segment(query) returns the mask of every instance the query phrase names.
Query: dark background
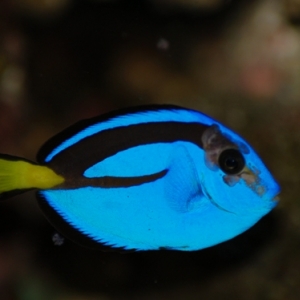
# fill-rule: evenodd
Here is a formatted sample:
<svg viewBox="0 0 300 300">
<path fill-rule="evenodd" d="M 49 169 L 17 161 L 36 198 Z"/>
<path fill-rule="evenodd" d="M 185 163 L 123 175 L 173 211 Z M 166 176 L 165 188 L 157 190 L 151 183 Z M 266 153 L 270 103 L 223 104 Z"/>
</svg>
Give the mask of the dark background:
<svg viewBox="0 0 300 300">
<path fill-rule="evenodd" d="M 32 159 L 42 144 L 53 135 L 74 122 L 122 107 L 155 103 L 172 103 L 200 110 L 218 119 L 245 137 L 260 154 L 282 186 L 281 202 L 278 207 L 247 232 L 232 240 L 211 248 L 195 252 L 160 251 L 124 254 L 91 251 L 66 240 L 59 247 L 52 241 L 56 233 L 40 212 L 33 192 L 0 202 L 0 300 L 125 299 L 290 299 L 300 299 L 300 204 L 299 200 L 300 112 L 300 1 L 296 0 L 147 0 L 134 1 L 58 0 L 1 0 L 0 5 L 0 151 Z"/>
</svg>

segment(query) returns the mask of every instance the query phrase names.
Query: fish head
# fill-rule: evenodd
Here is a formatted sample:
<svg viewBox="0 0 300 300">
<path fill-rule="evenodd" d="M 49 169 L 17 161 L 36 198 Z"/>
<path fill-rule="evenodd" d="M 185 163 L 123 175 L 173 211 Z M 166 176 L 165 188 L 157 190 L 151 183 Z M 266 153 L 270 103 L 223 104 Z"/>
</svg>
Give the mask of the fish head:
<svg viewBox="0 0 300 300">
<path fill-rule="evenodd" d="M 280 187 L 254 149 L 243 139 L 235 133 L 220 124 L 215 124 L 206 129 L 202 136 L 205 164 L 207 168 L 202 180 L 202 188 L 207 198 L 215 205 L 219 208 L 225 211 L 241 215 L 254 215 L 261 217 L 267 213 L 276 206 L 278 200 L 277 196 L 280 190 Z"/>
</svg>

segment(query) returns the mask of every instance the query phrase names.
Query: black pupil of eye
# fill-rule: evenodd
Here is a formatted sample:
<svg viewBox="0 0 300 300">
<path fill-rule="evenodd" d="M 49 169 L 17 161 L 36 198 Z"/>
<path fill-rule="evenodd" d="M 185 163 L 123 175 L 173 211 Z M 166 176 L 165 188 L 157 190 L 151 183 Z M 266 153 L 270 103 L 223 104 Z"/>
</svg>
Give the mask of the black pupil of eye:
<svg viewBox="0 0 300 300">
<path fill-rule="evenodd" d="M 232 175 L 237 174 L 242 171 L 245 165 L 245 160 L 243 156 L 238 149 L 226 149 L 220 154 L 219 159 L 219 166 L 220 168 L 224 173 Z"/>
</svg>

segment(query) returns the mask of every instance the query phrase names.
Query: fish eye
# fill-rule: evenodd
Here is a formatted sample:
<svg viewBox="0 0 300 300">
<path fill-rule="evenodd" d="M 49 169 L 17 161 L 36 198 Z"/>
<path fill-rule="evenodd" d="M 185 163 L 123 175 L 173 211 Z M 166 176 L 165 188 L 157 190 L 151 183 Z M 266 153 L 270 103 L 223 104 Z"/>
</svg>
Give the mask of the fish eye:
<svg viewBox="0 0 300 300">
<path fill-rule="evenodd" d="M 238 172 L 242 171 L 245 165 L 245 160 L 243 156 L 239 150 L 235 149 L 225 149 L 220 155 L 218 161 L 220 169 L 225 173 L 230 175 L 234 175 L 240 173 Z"/>
</svg>

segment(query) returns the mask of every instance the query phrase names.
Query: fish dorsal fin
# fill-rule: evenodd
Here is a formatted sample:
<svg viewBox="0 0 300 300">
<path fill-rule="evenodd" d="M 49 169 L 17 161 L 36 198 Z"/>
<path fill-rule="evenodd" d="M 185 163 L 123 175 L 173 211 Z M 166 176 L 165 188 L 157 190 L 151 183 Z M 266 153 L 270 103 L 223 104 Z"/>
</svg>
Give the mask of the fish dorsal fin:
<svg viewBox="0 0 300 300">
<path fill-rule="evenodd" d="M 168 172 L 165 179 L 165 192 L 168 203 L 171 208 L 178 212 L 185 213 L 195 209 L 202 205 L 204 199 L 204 195 L 201 188 L 200 182 L 195 164 L 186 147 L 182 145 L 178 145 L 174 150 L 171 156 L 169 165 Z"/>
</svg>

